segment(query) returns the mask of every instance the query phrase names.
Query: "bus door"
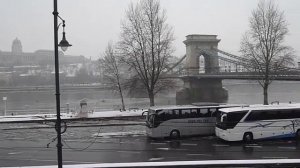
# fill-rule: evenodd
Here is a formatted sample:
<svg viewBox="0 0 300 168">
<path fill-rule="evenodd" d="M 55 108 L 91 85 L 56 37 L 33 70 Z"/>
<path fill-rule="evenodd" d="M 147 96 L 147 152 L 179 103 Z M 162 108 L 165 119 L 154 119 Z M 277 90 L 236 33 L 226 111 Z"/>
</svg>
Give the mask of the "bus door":
<svg viewBox="0 0 300 168">
<path fill-rule="evenodd" d="M 151 110 L 143 112 L 143 116 L 145 112 L 146 114 L 147 112 L 146 121 L 146 125 L 148 128 L 152 128 L 157 127 L 155 125 L 155 121 L 157 117 L 154 117 L 158 115 L 157 114 Z"/>
</svg>

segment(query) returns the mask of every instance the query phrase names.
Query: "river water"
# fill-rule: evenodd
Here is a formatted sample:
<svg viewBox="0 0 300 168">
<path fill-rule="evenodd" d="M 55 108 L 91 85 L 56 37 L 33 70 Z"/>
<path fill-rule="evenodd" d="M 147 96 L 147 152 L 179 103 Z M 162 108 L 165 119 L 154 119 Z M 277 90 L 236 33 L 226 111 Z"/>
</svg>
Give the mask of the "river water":
<svg viewBox="0 0 300 168">
<path fill-rule="evenodd" d="M 7 97 L 6 107 L 7 105 L 7 114 L 47 113 L 55 113 L 55 97 L 54 90 L 51 92 L 16 92 L 0 93 L 0 97 Z M 80 100 L 85 98 L 88 102 L 89 109 L 98 111 L 110 109 L 120 109 L 120 100 L 116 92 L 91 90 L 84 91 L 80 90 L 81 91 L 61 91 L 61 106 L 63 112 L 68 105 L 70 110 L 78 111 L 80 106 L 79 105 Z M 262 103 L 263 101 L 262 87 L 255 81 L 231 80 L 224 80 L 223 85 L 228 91 L 228 103 L 258 104 Z M 300 102 L 300 82 L 290 81 L 273 81 L 269 89 L 269 102 L 277 101 L 282 102 Z M 148 106 L 149 102 L 148 98 L 126 98 L 125 103 L 127 108 L 136 108 L 134 107 L 144 108 Z M 157 105 L 164 105 L 175 104 L 175 91 L 174 91 L 158 95 L 155 100 Z M 0 115 L 4 113 L 4 101 L 0 101 Z"/>
<path fill-rule="evenodd" d="M 224 82 L 223 80 L 223 85 L 228 91 L 229 96 L 228 101 L 230 103 L 236 103 L 255 104 L 259 104 L 263 103 L 263 90 L 261 86 L 256 82 L 252 81 L 235 81 L 225 80 Z M 300 102 L 300 82 L 292 81 L 273 81 L 270 86 L 269 89 L 269 103 L 276 101 L 283 102 Z"/>
</svg>

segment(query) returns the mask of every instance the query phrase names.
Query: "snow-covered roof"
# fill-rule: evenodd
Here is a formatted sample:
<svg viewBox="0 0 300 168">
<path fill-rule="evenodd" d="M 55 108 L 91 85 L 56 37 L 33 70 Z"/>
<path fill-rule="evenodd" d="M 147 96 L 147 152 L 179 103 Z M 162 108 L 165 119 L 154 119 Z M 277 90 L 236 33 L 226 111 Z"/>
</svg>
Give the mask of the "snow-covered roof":
<svg viewBox="0 0 300 168">
<path fill-rule="evenodd" d="M 275 109 L 273 110 L 278 109 L 297 109 L 299 108 L 300 110 L 300 104 L 295 104 L 297 103 L 293 104 L 283 103 L 282 104 L 278 104 L 264 105 L 259 104 L 247 106 L 246 107 L 242 106 L 241 107 L 225 108 L 220 110 L 220 111 L 228 113 L 231 112 L 243 111 L 256 110 L 270 110 Z"/>
<path fill-rule="evenodd" d="M 177 109 L 182 109 L 199 108 L 222 108 L 233 107 L 246 106 L 248 105 L 236 104 L 203 104 L 199 105 L 172 105 L 158 106 L 154 106 L 149 108 L 149 109 L 154 110 L 160 110 Z"/>
</svg>

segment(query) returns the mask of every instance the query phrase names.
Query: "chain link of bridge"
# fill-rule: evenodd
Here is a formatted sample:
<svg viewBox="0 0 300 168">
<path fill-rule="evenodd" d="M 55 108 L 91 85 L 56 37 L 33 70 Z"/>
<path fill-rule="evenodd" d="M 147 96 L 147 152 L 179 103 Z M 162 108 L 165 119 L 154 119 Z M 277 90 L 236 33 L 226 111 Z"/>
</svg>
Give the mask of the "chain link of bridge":
<svg viewBox="0 0 300 168">
<path fill-rule="evenodd" d="M 186 46 L 186 55 L 183 57 L 168 71 L 169 77 L 174 77 L 182 79 L 184 82 L 183 88 L 176 93 L 176 100 L 177 104 L 189 104 L 195 102 L 226 102 L 228 98 L 227 90 L 222 85 L 222 80 L 225 79 L 248 80 L 259 80 L 263 79 L 263 75 L 259 73 L 259 71 L 249 64 L 252 62 L 249 59 L 232 54 L 218 49 L 218 44 L 221 39 L 217 39 L 217 35 L 199 35 L 195 34 L 186 36 L 184 43 Z M 272 71 L 269 77 L 273 80 L 281 80 L 300 81 L 300 70 L 290 66 L 289 68 L 279 69 Z M 179 68 L 175 72 L 174 69 L 183 61 L 185 61 L 184 66 L 185 67 Z"/>
</svg>

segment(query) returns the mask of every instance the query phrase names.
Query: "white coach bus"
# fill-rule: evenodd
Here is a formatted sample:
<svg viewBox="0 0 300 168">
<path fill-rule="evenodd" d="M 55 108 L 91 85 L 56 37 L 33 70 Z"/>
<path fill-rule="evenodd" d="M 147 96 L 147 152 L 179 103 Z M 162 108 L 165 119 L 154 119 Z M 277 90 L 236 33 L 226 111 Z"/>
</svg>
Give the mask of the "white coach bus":
<svg viewBox="0 0 300 168">
<path fill-rule="evenodd" d="M 182 136 L 201 135 L 210 135 L 215 133 L 215 129 L 216 113 L 220 108 L 233 107 L 237 107 L 237 105 L 206 105 L 208 106 L 203 105 L 199 106 L 191 105 L 184 105 L 180 106 L 170 106 L 152 107 L 148 110 L 146 120 L 146 132 L 148 137 L 155 138 L 164 138 L 162 137 L 178 138 Z"/>
<path fill-rule="evenodd" d="M 260 105 L 245 107 L 241 107 L 221 109 L 217 115 L 216 128 L 216 136 L 227 141 L 241 141 L 250 142 L 256 139 L 271 139 L 282 138 L 295 137 L 300 138 L 300 104 L 286 104 L 280 105 Z"/>
</svg>

